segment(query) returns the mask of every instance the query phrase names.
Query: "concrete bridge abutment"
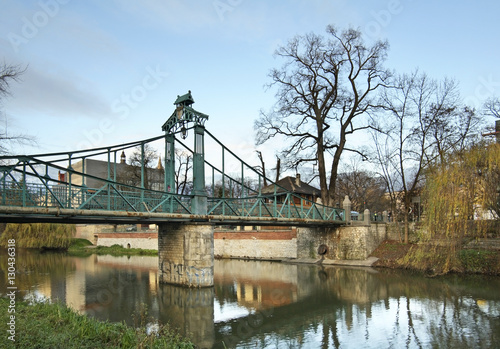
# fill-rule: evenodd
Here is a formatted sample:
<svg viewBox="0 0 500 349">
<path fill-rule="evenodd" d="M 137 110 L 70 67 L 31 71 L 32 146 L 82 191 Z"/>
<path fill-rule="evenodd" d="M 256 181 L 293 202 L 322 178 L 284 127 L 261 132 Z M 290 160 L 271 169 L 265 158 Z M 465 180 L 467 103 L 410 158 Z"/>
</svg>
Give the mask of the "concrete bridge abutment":
<svg viewBox="0 0 500 349">
<path fill-rule="evenodd" d="M 159 224 L 158 229 L 159 282 L 189 287 L 212 287 L 214 284 L 214 232 L 213 225 L 204 223 L 197 224 L 192 222 L 188 223 L 167 223 Z"/>
</svg>

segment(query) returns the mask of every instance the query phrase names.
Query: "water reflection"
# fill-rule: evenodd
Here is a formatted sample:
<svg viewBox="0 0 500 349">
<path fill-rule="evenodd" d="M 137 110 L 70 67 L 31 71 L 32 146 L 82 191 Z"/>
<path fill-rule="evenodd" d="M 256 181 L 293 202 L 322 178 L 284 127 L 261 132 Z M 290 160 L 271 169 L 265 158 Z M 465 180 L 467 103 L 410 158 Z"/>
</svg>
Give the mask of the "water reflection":
<svg viewBox="0 0 500 349">
<path fill-rule="evenodd" d="M 146 306 L 153 322 L 169 323 L 191 337 L 200 347 L 283 348 L 313 348 L 457 347 L 492 347 L 500 342 L 500 278 L 475 276 L 467 277 L 451 276 L 433 279 L 398 271 L 366 269 L 356 269 L 231 260 L 216 260 L 213 288 L 187 289 L 158 283 L 157 257 L 127 257 L 93 256 L 84 258 L 70 257 L 63 254 L 41 254 L 19 250 L 17 259 L 18 271 L 16 278 L 20 298 L 59 299 L 78 311 L 100 319 L 137 325 L 133 314 L 139 314 Z M 6 254 L 2 253 L 0 259 L 0 272 L 6 280 Z M 6 285 L 2 283 L 0 293 L 6 294 Z"/>
</svg>

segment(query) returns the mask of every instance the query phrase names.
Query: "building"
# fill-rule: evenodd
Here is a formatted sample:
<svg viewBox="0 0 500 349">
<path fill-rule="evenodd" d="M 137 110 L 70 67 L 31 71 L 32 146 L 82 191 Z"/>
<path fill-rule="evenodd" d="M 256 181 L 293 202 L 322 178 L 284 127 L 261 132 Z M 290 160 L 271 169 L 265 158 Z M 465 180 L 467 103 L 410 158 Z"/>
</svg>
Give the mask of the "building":
<svg viewBox="0 0 500 349">
<path fill-rule="evenodd" d="M 276 192 L 277 198 L 277 204 L 284 203 L 287 197 L 287 193 L 291 192 L 295 194 L 300 197 L 294 197 L 294 203 L 300 205 L 301 198 L 309 201 L 303 201 L 306 206 L 308 202 L 317 202 L 317 200 L 320 200 L 321 194 L 320 190 L 302 181 L 299 173 L 295 177 L 290 176 L 280 179 L 276 184 L 272 184 L 265 187 L 261 190 L 262 195 L 274 195 Z"/>
<path fill-rule="evenodd" d="M 117 182 L 137 187 L 141 187 L 141 168 L 138 166 L 134 166 L 126 163 L 126 154 L 122 152 L 119 163 L 111 163 L 108 167 L 108 162 L 94 159 L 84 159 L 72 165 L 72 169 L 77 172 L 86 174 L 88 177 L 75 174 L 71 175 L 71 184 L 79 186 L 85 185 L 88 189 L 98 189 L 104 186 L 106 182 L 99 179 L 107 179 L 109 177 Z M 161 157 L 156 168 L 147 168 L 145 175 L 146 179 L 145 188 L 153 190 L 160 191 L 164 191 L 164 169 L 161 163 Z M 68 183 L 68 175 L 59 175 L 65 179 L 64 181 Z"/>
</svg>

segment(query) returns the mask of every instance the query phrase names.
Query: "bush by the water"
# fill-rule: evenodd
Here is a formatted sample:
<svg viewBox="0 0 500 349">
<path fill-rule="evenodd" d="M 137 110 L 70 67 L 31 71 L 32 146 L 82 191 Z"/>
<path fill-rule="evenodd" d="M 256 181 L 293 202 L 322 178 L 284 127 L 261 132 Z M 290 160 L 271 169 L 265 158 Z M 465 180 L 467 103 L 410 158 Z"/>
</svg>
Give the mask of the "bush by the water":
<svg viewBox="0 0 500 349">
<path fill-rule="evenodd" d="M 16 224 L 8 223 L 0 238 L 0 247 L 7 247 L 8 240 L 15 239 L 17 248 L 42 248 L 67 249 L 69 246 L 74 235 L 76 231 L 75 225 L 50 223 L 38 223 Z"/>
</svg>

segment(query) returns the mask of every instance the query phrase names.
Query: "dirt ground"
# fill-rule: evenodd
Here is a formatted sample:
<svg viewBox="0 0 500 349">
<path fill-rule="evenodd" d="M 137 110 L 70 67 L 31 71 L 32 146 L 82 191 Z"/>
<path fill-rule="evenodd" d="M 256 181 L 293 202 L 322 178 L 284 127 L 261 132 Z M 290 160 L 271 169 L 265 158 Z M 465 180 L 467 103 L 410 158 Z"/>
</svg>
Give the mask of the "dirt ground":
<svg viewBox="0 0 500 349">
<path fill-rule="evenodd" d="M 383 242 L 378 247 L 371 255 L 380 259 L 372 266 L 381 267 L 396 268 L 398 267 L 397 260 L 405 256 L 410 248 L 411 248 L 412 244 L 404 244 L 394 240 L 387 240 Z"/>
</svg>

